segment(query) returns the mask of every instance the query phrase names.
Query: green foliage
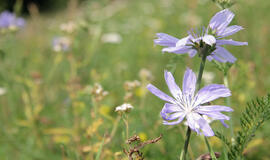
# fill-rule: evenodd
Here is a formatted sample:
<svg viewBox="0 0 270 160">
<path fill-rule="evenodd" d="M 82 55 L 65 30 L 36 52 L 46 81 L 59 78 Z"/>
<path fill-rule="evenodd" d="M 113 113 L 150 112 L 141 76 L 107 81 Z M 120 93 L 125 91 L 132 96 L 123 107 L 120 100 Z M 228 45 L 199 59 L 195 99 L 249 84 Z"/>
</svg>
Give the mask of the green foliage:
<svg viewBox="0 0 270 160">
<path fill-rule="evenodd" d="M 233 0 L 212 0 L 216 5 L 222 9 L 224 9 L 232 7 L 235 3 Z"/>
<path fill-rule="evenodd" d="M 218 132 L 216 132 L 216 137 L 217 137 L 223 141 L 228 147 L 229 151 L 228 152 L 228 158 L 231 159 L 243 159 L 243 155 L 242 154 L 247 145 L 255 135 L 255 133 L 259 127 L 263 124 L 263 122 L 270 119 L 270 94 L 265 97 L 261 98 L 257 98 L 257 99 L 247 104 L 247 106 L 241 117 L 240 116 L 241 132 L 240 130 L 235 138 L 235 142 L 230 142 L 225 136 Z"/>
<path fill-rule="evenodd" d="M 214 60 L 215 61 L 212 61 L 214 65 L 215 65 L 217 69 L 224 73 L 225 76 L 226 74 L 227 76 L 228 72 L 233 65 L 232 63 L 227 63 L 229 62 L 225 63 L 221 63 Z"/>
</svg>

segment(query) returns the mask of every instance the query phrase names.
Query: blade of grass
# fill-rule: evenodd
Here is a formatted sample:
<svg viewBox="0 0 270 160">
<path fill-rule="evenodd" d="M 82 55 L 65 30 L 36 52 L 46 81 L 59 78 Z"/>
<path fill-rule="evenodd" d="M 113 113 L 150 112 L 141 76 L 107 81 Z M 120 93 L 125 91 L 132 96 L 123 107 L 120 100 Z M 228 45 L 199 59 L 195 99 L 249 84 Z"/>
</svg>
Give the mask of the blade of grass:
<svg viewBox="0 0 270 160">
<path fill-rule="evenodd" d="M 101 143 L 97 154 L 95 160 L 99 160 L 100 158 L 101 152 L 103 148 L 105 136 L 104 136 Z"/>
</svg>

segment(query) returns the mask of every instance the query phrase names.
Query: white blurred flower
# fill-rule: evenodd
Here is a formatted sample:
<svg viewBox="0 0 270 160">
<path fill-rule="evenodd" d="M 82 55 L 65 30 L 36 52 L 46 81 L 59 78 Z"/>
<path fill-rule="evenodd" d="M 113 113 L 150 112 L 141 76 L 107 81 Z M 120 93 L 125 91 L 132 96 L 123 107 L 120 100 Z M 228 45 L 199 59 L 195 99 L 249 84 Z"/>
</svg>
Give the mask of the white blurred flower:
<svg viewBox="0 0 270 160">
<path fill-rule="evenodd" d="M 150 70 L 143 68 L 139 71 L 139 76 L 141 79 L 150 81 L 153 80 L 153 76 Z"/>
<path fill-rule="evenodd" d="M 6 89 L 1 87 L 0 88 L 0 96 L 5 94 L 6 93 Z"/>
<path fill-rule="evenodd" d="M 131 104 L 127 103 L 125 103 L 121 105 L 116 107 L 115 112 L 127 112 L 134 108 Z"/>
<path fill-rule="evenodd" d="M 66 23 L 62 23 L 60 26 L 60 30 L 64 32 L 69 33 L 69 34 L 74 32 L 77 26 L 76 25 L 73 21 L 70 21 Z"/>
<path fill-rule="evenodd" d="M 101 41 L 104 43 L 111 43 L 118 44 L 122 42 L 122 38 L 120 34 L 116 33 L 105 33 L 107 34 L 103 34 L 101 38 Z"/>
<path fill-rule="evenodd" d="M 124 84 L 124 89 L 127 91 L 131 91 L 135 89 L 135 88 L 140 86 L 142 84 L 137 80 L 133 80 L 135 81 L 126 81 Z"/>
<path fill-rule="evenodd" d="M 202 79 L 203 79 L 206 84 L 211 84 L 215 76 L 213 72 L 204 71 Z"/>
</svg>

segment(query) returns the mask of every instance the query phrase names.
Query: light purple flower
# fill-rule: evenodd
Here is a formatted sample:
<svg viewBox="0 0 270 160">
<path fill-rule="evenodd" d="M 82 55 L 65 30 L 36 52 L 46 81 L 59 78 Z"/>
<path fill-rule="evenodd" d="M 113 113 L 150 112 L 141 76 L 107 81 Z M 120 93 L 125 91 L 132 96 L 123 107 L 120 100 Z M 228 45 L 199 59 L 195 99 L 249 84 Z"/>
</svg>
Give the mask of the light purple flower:
<svg viewBox="0 0 270 160">
<path fill-rule="evenodd" d="M 195 95 L 196 85 L 196 81 L 197 81 L 195 73 L 190 69 L 186 69 L 183 80 L 182 91 L 176 83 L 173 75 L 169 72 L 165 71 L 164 76 L 168 87 L 173 97 L 166 94 L 151 84 L 147 86 L 148 90 L 161 99 L 167 102 L 160 113 L 163 119 L 163 124 L 168 125 L 173 125 L 177 124 L 181 122 L 186 118 L 188 126 L 199 134 L 203 133 L 206 136 L 214 136 L 214 133 L 211 128 L 207 121 L 203 117 L 204 114 L 214 120 L 219 120 L 226 125 L 223 120 L 229 120 L 229 117 L 220 112 L 229 112 L 234 111 L 229 107 L 217 105 L 211 105 L 207 103 L 210 102 L 221 97 L 227 97 L 231 95 L 230 90 L 223 85 L 216 84 L 212 84 L 205 87 L 201 89 Z"/>
<path fill-rule="evenodd" d="M 70 48 L 71 43 L 71 39 L 67 37 L 54 37 L 52 43 L 53 49 L 55 52 L 59 52 L 63 51 L 65 52 L 69 50 Z"/>
<path fill-rule="evenodd" d="M 210 46 L 211 54 L 206 57 L 210 61 L 214 59 L 218 61 L 223 63 L 228 62 L 233 63 L 237 60 L 233 55 L 222 46 L 225 45 L 232 45 L 237 46 L 248 45 L 248 42 L 241 42 L 235 41 L 231 39 L 221 39 L 231 35 L 243 29 L 241 26 L 234 25 L 228 26 L 233 19 L 234 15 L 230 10 L 226 9 L 217 13 L 211 20 L 207 29 L 203 28 L 202 31 L 196 33 L 193 31 L 188 33 L 188 36 L 181 39 L 179 39 L 164 33 L 157 33 L 158 38 L 154 40 L 154 43 L 158 45 L 165 46 L 162 50 L 164 52 L 168 52 L 172 53 L 181 54 L 188 53 L 190 57 L 195 56 L 199 49 L 203 48 L 206 44 Z"/>
<path fill-rule="evenodd" d="M 0 29 L 12 29 L 16 28 L 15 29 L 24 27 L 25 23 L 24 19 L 22 18 L 17 18 L 15 14 L 8 11 L 5 11 L 0 14 Z"/>
</svg>

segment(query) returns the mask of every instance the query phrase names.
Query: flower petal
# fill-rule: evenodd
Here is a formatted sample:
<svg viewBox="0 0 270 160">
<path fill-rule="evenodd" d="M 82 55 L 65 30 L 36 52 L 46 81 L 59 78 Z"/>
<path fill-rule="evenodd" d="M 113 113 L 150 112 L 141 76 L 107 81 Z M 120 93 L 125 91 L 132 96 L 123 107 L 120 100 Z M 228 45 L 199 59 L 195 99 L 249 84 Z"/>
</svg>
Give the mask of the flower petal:
<svg viewBox="0 0 270 160">
<path fill-rule="evenodd" d="M 175 112 L 182 112 L 183 111 L 178 105 L 167 103 L 166 102 L 161 112 L 161 117 L 163 114 L 167 114 Z"/>
<path fill-rule="evenodd" d="M 198 106 L 198 105 L 206 103 L 214 100 L 221 97 L 226 97 L 231 96 L 231 93 L 229 89 L 223 85 L 217 84 L 211 84 L 199 90 L 195 98 L 195 105 L 193 106 Z"/>
<path fill-rule="evenodd" d="M 204 118 L 202 118 L 198 121 L 199 123 L 199 125 L 204 135 L 208 137 L 213 136 L 214 136 L 214 133 L 209 124 Z"/>
<path fill-rule="evenodd" d="M 175 47 L 170 47 L 164 48 L 163 47 L 162 52 L 166 52 L 180 54 L 188 53 L 192 48 L 191 46 L 179 46 Z"/>
<path fill-rule="evenodd" d="M 217 45 L 232 45 L 237 46 L 248 45 L 248 43 L 247 42 L 243 42 L 235 41 L 231 39 L 227 40 L 223 39 L 221 40 L 217 40 Z"/>
<path fill-rule="evenodd" d="M 216 112 L 212 111 L 214 112 L 204 111 L 197 111 L 197 113 L 198 113 L 209 116 L 210 117 L 214 119 L 215 120 L 228 120 L 231 118 L 219 112 Z"/>
<path fill-rule="evenodd" d="M 234 34 L 243 29 L 243 27 L 236 25 L 232 25 L 234 26 L 230 26 L 221 31 L 217 32 L 217 37 L 218 35 L 220 39 L 221 38 L 229 36 Z"/>
<path fill-rule="evenodd" d="M 202 117 L 198 114 L 196 113 L 190 113 L 186 115 L 187 120 L 187 124 L 190 128 L 191 129 L 199 134 L 200 134 L 200 127 L 198 123 L 198 120 L 202 119 L 200 118 Z"/>
<path fill-rule="evenodd" d="M 193 96 L 196 88 L 196 76 L 195 74 L 191 69 L 187 68 L 184 75 L 183 82 L 183 94 L 188 95 L 189 95 Z"/>
<path fill-rule="evenodd" d="M 226 9 L 223 10 L 215 14 L 210 21 L 209 26 L 212 30 L 216 30 L 217 31 L 222 30 L 228 26 L 234 17 L 234 15 L 230 10 Z"/>
<path fill-rule="evenodd" d="M 197 50 L 193 49 L 190 49 L 190 51 L 188 53 L 191 58 L 195 56 L 197 54 Z"/>
<path fill-rule="evenodd" d="M 182 113 L 179 117 L 177 121 L 173 121 L 167 122 L 169 121 L 163 121 L 163 124 L 166 125 L 174 125 L 179 123 L 182 122 L 183 118 L 184 120 L 185 114 L 183 112 Z"/>
<path fill-rule="evenodd" d="M 224 112 L 222 111 L 227 112 L 231 112 L 234 110 L 231 108 L 226 106 L 214 105 L 209 105 L 207 106 L 199 106 L 196 110 L 196 111 L 211 112 Z"/>
<path fill-rule="evenodd" d="M 186 116 L 187 118 L 187 123 L 190 128 L 195 131 L 199 134 L 201 133 L 200 130 L 202 130 L 203 134 L 206 136 L 214 136 L 214 133 L 209 125 L 205 119 L 197 113 L 190 113 Z"/>
<path fill-rule="evenodd" d="M 163 114 L 165 113 L 161 114 L 163 119 L 166 121 L 169 121 L 174 120 L 180 117 L 180 118 L 184 116 L 184 112 L 174 112 L 176 113 L 168 114 Z"/>
<path fill-rule="evenodd" d="M 175 47 L 177 42 L 178 42 L 179 39 L 164 33 L 158 33 L 155 35 L 159 38 L 157 39 L 156 40 L 155 38 L 154 43 L 158 45 L 171 47 Z"/>
<path fill-rule="evenodd" d="M 230 63 L 234 63 L 237 59 L 228 51 L 225 48 L 218 46 L 216 47 L 216 50 L 214 52 L 215 57 L 213 56 L 213 58 L 215 58 L 217 61 L 220 61 L 220 62 L 230 62 Z M 218 58 L 215 58 L 215 57 L 218 57 Z"/>
<path fill-rule="evenodd" d="M 173 96 L 177 99 L 177 98 L 181 98 L 182 97 L 182 93 L 181 90 L 176 83 L 174 78 L 172 74 L 169 72 L 165 71 L 164 74 L 165 80 L 170 91 Z"/>
<path fill-rule="evenodd" d="M 207 56 L 207 60 L 210 61 L 211 61 L 215 58 L 212 57 L 212 55 L 208 55 L 210 56 Z"/>
<path fill-rule="evenodd" d="M 175 103 L 175 100 L 174 99 L 163 92 L 161 91 L 157 88 L 151 84 L 149 84 L 148 83 L 147 88 L 150 92 L 158 97 L 163 100 L 171 103 Z"/>
<path fill-rule="evenodd" d="M 223 125 L 224 127 L 229 128 L 229 125 L 226 124 L 224 120 L 220 120 L 220 121 Z"/>
<path fill-rule="evenodd" d="M 188 36 L 186 37 L 181 39 L 176 43 L 176 47 L 181 46 L 186 46 L 184 45 L 188 44 L 189 40 L 190 40 L 190 36 Z"/>
<path fill-rule="evenodd" d="M 202 40 L 207 44 L 211 46 L 215 44 L 216 42 L 216 38 L 214 36 L 210 35 L 207 35 L 203 36 Z"/>
</svg>

